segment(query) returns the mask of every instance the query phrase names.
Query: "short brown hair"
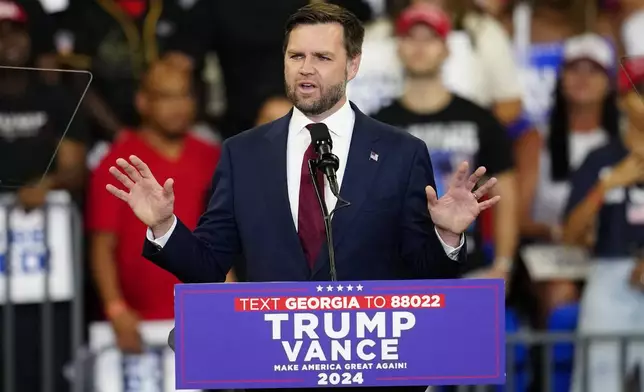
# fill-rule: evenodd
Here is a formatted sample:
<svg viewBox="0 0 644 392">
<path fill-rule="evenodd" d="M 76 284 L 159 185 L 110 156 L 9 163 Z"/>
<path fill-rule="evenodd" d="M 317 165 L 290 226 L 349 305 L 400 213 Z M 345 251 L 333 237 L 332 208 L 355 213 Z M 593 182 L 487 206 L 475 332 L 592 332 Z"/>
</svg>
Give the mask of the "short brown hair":
<svg viewBox="0 0 644 392">
<path fill-rule="evenodd" d="M 364 39 L 365 30 L 359 19 L 352 13 L 346 9 L 337 5 L 322 2 L 320 3 L 311 3 L 299 9 L 293 14 L 289 18 L 286 24 L 284 45 L 283 48 L 285 52 L 287 47 L 291 31 L 298 26 L 303 25 L 312 25 L 332 23 L 338 23 L 343 27 L 344 45 L 349 58 L 354 58 L 362 53 L 362 46 Z"/>
</svg>

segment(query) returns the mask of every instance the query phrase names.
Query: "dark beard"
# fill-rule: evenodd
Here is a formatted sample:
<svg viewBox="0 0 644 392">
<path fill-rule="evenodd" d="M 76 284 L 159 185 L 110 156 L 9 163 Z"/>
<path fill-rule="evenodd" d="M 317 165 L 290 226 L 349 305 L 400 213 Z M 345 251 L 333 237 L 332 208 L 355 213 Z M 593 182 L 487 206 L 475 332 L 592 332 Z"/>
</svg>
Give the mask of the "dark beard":
<svg viewBox="0 0 644 392">
<path fill-rule="evenodd" d="M 342 82 L 322 90 L 320 86 L 321 97 L 317 100 L 309 104 L 305 104 L 298 99 L 295 86 L 291 86 L 287 83 L 285 83 L 285 91 L 286 89 L 288 99 L 292 102 L 294 106 L 307 116 L 317 116 L 331 109 L 335 104 L 341 100 L 345 93 L 345 83 Z"/>
</svg>

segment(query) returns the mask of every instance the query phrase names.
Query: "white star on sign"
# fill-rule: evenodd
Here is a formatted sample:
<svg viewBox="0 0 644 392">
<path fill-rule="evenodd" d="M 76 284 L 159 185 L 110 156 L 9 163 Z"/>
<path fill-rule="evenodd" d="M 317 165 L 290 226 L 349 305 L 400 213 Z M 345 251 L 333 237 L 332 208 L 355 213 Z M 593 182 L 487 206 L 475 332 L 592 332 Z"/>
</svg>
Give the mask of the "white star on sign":
<svg viewBox="0 0 644 392">
<path fill-rule="evenodd" d="M 343 291 L 343 287 L 342 285 L 338 285 L 337 287 L 337 291 Z"/>
<path fill-rule="evenodd" d="M 321 292 L 323 289 L 323 287 L 319 285 L 316 287 L 317 291 L 317 292 Z"/>
<path fill-rule="evenodd" d="M 347 291 L 352 291 L 353 290 L 353 286 L 352 285 L 348 285 L 347 287 Z"/>
<path fill-rule="evenodd" d="M 333 286 L 329 285 L 328 287 L 327 285 L 327 291 L 331 292 L 333 290 Z"/>
<path fill-rule="evenodd" d="M 357 287 L 356 285 L 357 291 L 362 291 L 363 287 L 363 286 L 359 284 Z"/>
</svg>

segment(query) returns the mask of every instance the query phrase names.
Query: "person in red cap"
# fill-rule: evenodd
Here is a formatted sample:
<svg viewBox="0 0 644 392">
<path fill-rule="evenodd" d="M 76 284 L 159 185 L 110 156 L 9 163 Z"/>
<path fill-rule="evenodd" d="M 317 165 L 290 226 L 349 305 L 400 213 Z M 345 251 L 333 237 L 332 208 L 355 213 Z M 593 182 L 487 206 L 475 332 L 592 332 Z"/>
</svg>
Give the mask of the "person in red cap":
<svg viewBox="0 0 644 392">
<path fill-rule="evenodd" d="M 375 114 L 374 118 L 408 131 L 423 140 L 429 149 L 439 193 L 443 192 L 459 161 L 467 160 L 472 165 L 484 165 L 487 169 L 487 175 L 496 177 L 498 181 L 494 194 L 503 194 L 504 202 L 494 211 L 495 253 L 491 268 L 487 267 L 490 261 L 483 253 L 483 239 L 481 225 L 472 225 L 468 231 L 468 242 L 473 245 L 468 250 L 468 258 L 475 270 L 483 267 L 482 274 L 493 277 L 508 277 L 516 248 L 518 231 L 516 219 L 515 200 L 516 190 L 514 174 L 511 142 L 505 129 L 496 118 L 492 112 L 448 90 L 442 79 L 441 70 L 449 54 L 446 39 L 451 30 L 450 18 L 441 8 L 428 4 L 421 3 L 406 8 L 396 21 L 395 30 L 399 39 L 398 52 L 406 74 L 405 90 L 401 98 Z"/>
<path fill-rule="evenodd" d="M 398 18 L 395 25 L 395 31 L 398 36 L 403 36 L 409 34 L 410 30 L 418 24 L 423 24 L 431 28 L 434 32 L 441 40 L 445 40 L 452 28 L 449 16 L 440 8 L 430 4 L 419 3 L 405 9 Z"/>
</svg>

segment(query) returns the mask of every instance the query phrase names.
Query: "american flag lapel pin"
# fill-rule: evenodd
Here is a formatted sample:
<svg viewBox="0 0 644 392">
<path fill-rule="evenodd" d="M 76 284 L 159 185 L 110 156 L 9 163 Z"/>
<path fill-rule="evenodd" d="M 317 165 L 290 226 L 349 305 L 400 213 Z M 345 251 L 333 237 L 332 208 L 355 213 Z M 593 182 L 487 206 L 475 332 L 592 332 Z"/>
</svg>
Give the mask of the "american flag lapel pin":
<svg viewBox="0 0 644 392">
<path fill-rule="evenodd" d="M 372 160 L 376 162 L 378 161 L 379 155 L 376 153 L 372 151 L 370 153 L 370 160 Z"/>
</svg>

